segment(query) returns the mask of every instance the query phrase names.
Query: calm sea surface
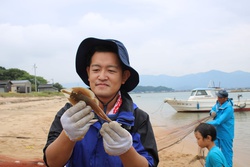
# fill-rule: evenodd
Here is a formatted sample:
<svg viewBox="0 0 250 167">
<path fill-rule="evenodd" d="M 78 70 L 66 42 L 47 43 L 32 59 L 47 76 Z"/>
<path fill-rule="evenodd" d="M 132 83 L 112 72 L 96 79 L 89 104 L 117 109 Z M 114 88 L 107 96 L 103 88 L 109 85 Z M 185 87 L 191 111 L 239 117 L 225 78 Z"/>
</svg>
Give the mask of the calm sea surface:
<svg viewBox="0 0 250 167">
<path fill-rule="evenodd" d="M 169 129 L 188 124 L 194 121 L 208 116 L 208 113 L 177 113 L 172 107 L 162 101 L 166 98 L 186 99 L 190 96 L 190 92 L 172 92 L 170 93 L 150 93 L 130 94 L 134 101 L 138 106 L 149 114 L 152 123 L 157 126 L 161 126 L 165 127 Z M 248 112 L 235 112 L 235 128 L 234 151 L 234 158 L 236 162 L 242 165 L 242 167 L 246 167 L 250 166 L 250 160 L 249 156 L 250 152 L 250 111 Z M 241 100 L 246 99 L 250 99 L 250 92 L 235 92 L 233 93 L 229 93 L 229 97 L 236 99 L 238 94 L 242 94 L 243 96 Z"/>
</svg>

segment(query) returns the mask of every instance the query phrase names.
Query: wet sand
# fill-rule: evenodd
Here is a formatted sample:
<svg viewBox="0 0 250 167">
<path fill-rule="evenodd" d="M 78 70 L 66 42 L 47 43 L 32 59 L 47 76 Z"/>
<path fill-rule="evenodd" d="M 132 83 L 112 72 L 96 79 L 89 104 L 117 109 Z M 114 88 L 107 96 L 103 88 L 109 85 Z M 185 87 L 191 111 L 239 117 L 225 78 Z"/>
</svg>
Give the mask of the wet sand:
<svg viewBox="0 0 250 167">
<path fill-rule="evenodd" d="M 45 144 L 50 125 L 53 120 L 56 113 L 59 109 L 63 107 L 67 100 L 65 97 L 46 97 L 6 98 L 0 97 L 0 161 L 0 166 L 2 161 L 16 161 L 17 165 L 23 162 L 37 162 L 41 167 L 43 163 L 42 159 L 43 155 L 42 150 Z M 189 163 L 198 153 L 198 145 L 194 142 L 192 134 L 190 134 L 182 141 L 168 148 L 159 151 L 159 156 L 160 160 L 159 167 L 202 167 L 201 162 L 198 160 L 190 164 Z M 165 135 L 166 129 L 163 127 L 153 127 L 157 142 Z M 163 147 L 159 142 L 158 149 Z"/>
</svg>

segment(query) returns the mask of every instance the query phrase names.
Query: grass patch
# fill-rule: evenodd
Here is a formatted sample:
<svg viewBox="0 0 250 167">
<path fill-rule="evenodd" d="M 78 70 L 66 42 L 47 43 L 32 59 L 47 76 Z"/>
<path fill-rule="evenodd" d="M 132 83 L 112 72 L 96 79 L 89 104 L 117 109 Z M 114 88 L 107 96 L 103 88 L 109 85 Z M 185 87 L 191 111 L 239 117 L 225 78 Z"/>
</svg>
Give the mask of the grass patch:
<svg viewBox="0 0 250 167">
<path fill-rule="evenodd" d="M 11 92 L 7 93 L 0 93 L 0 97 L 47 97 L 60 96 L 64 96 L 62 92 L 39 92 L 23 93 L 14 93 Z"/>
</svg>

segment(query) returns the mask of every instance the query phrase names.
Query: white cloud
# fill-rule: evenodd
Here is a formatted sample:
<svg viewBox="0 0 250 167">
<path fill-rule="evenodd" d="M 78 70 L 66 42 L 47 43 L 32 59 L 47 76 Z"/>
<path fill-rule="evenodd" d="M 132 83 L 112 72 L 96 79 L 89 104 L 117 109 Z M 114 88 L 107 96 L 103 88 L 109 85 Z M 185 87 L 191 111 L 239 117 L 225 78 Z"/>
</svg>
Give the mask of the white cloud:
<svg viewBox="0 0 250 167">
<path fill-rule="evenodd" d="M 188 1 L 184 0 L 170 1 L 157 0 L 115 1 L 82 1 L 78 0 L 68 1 L 40 1 L 35 3 L 29 0 L 19 2 L 18 0 L 14 6 L 11 1 L 4 1 L 0 7 L 0 56 L 1 62 L 0 66 L 7 68 L 20 68 L 32 74 L 34 72 L 33 65 L 37 65 L 37 75 L 42 76 L 48 80 L 52 79 L 56 82 L 64 83 L 71 82 L 78 82 L 79 78 L 75 72 L 74 62 L 76 51 L 81 41 L 85 38 L 91 36 L 102 38 L 114 38 L 119 40 L 124 43 L 129 52 L 131 65 L 141 74 L 153 74 L 182 75 L 207 71 L 215 69 L 230 72 L 238 70 L 250 72 L 250 67 L 246 61 L 250 53 L 250 35 L 249 31 L 250 25 L 250 12 L 248 8 L 250 2 L 243 0 L 235 2 L 231 0 L 227 1 L 200 1 L 194 0 Z"/>
</svg>

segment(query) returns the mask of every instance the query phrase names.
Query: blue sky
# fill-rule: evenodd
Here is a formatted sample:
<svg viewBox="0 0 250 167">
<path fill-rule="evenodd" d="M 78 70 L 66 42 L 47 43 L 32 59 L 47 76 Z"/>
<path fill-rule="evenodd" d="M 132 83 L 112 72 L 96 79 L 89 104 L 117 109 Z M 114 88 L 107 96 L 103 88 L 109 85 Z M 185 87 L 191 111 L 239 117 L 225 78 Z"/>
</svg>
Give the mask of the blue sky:
<svg viewBox="0 0 250 167">
<path fill-rule="evenodd" d="M 36 75 L 41 76 L 51 82 L 67 83 L 74 82 L 81 82 L 75 71 L 75 55 L 80 42 L 86 37 L 111 38 L 119 40 L 124 43 L 130 55 L 130 64 L 141 74 L 157 75 L 164 74 L 174 76 L 180 76 L 188 74 L 217 70 L 228 72 L 239 70 L 250 72 L 249 60 L 250 56 L 250 1 L 246 0 L 240 0 L 236 1 L 230 0 L 177 0 L 173 1 L 167 0 L 128 0 L 124 1 L 106 0 L 107 1 L 95 0 L 90 1 L 82 0 L 24 0 L 20 1 L 8 0 L 1 0 L 0 4 L 0 66 L 7 68 L 17 68 L 22 69 L 34 75 L 34 64 L 36 64 Z"/>
</svg>

